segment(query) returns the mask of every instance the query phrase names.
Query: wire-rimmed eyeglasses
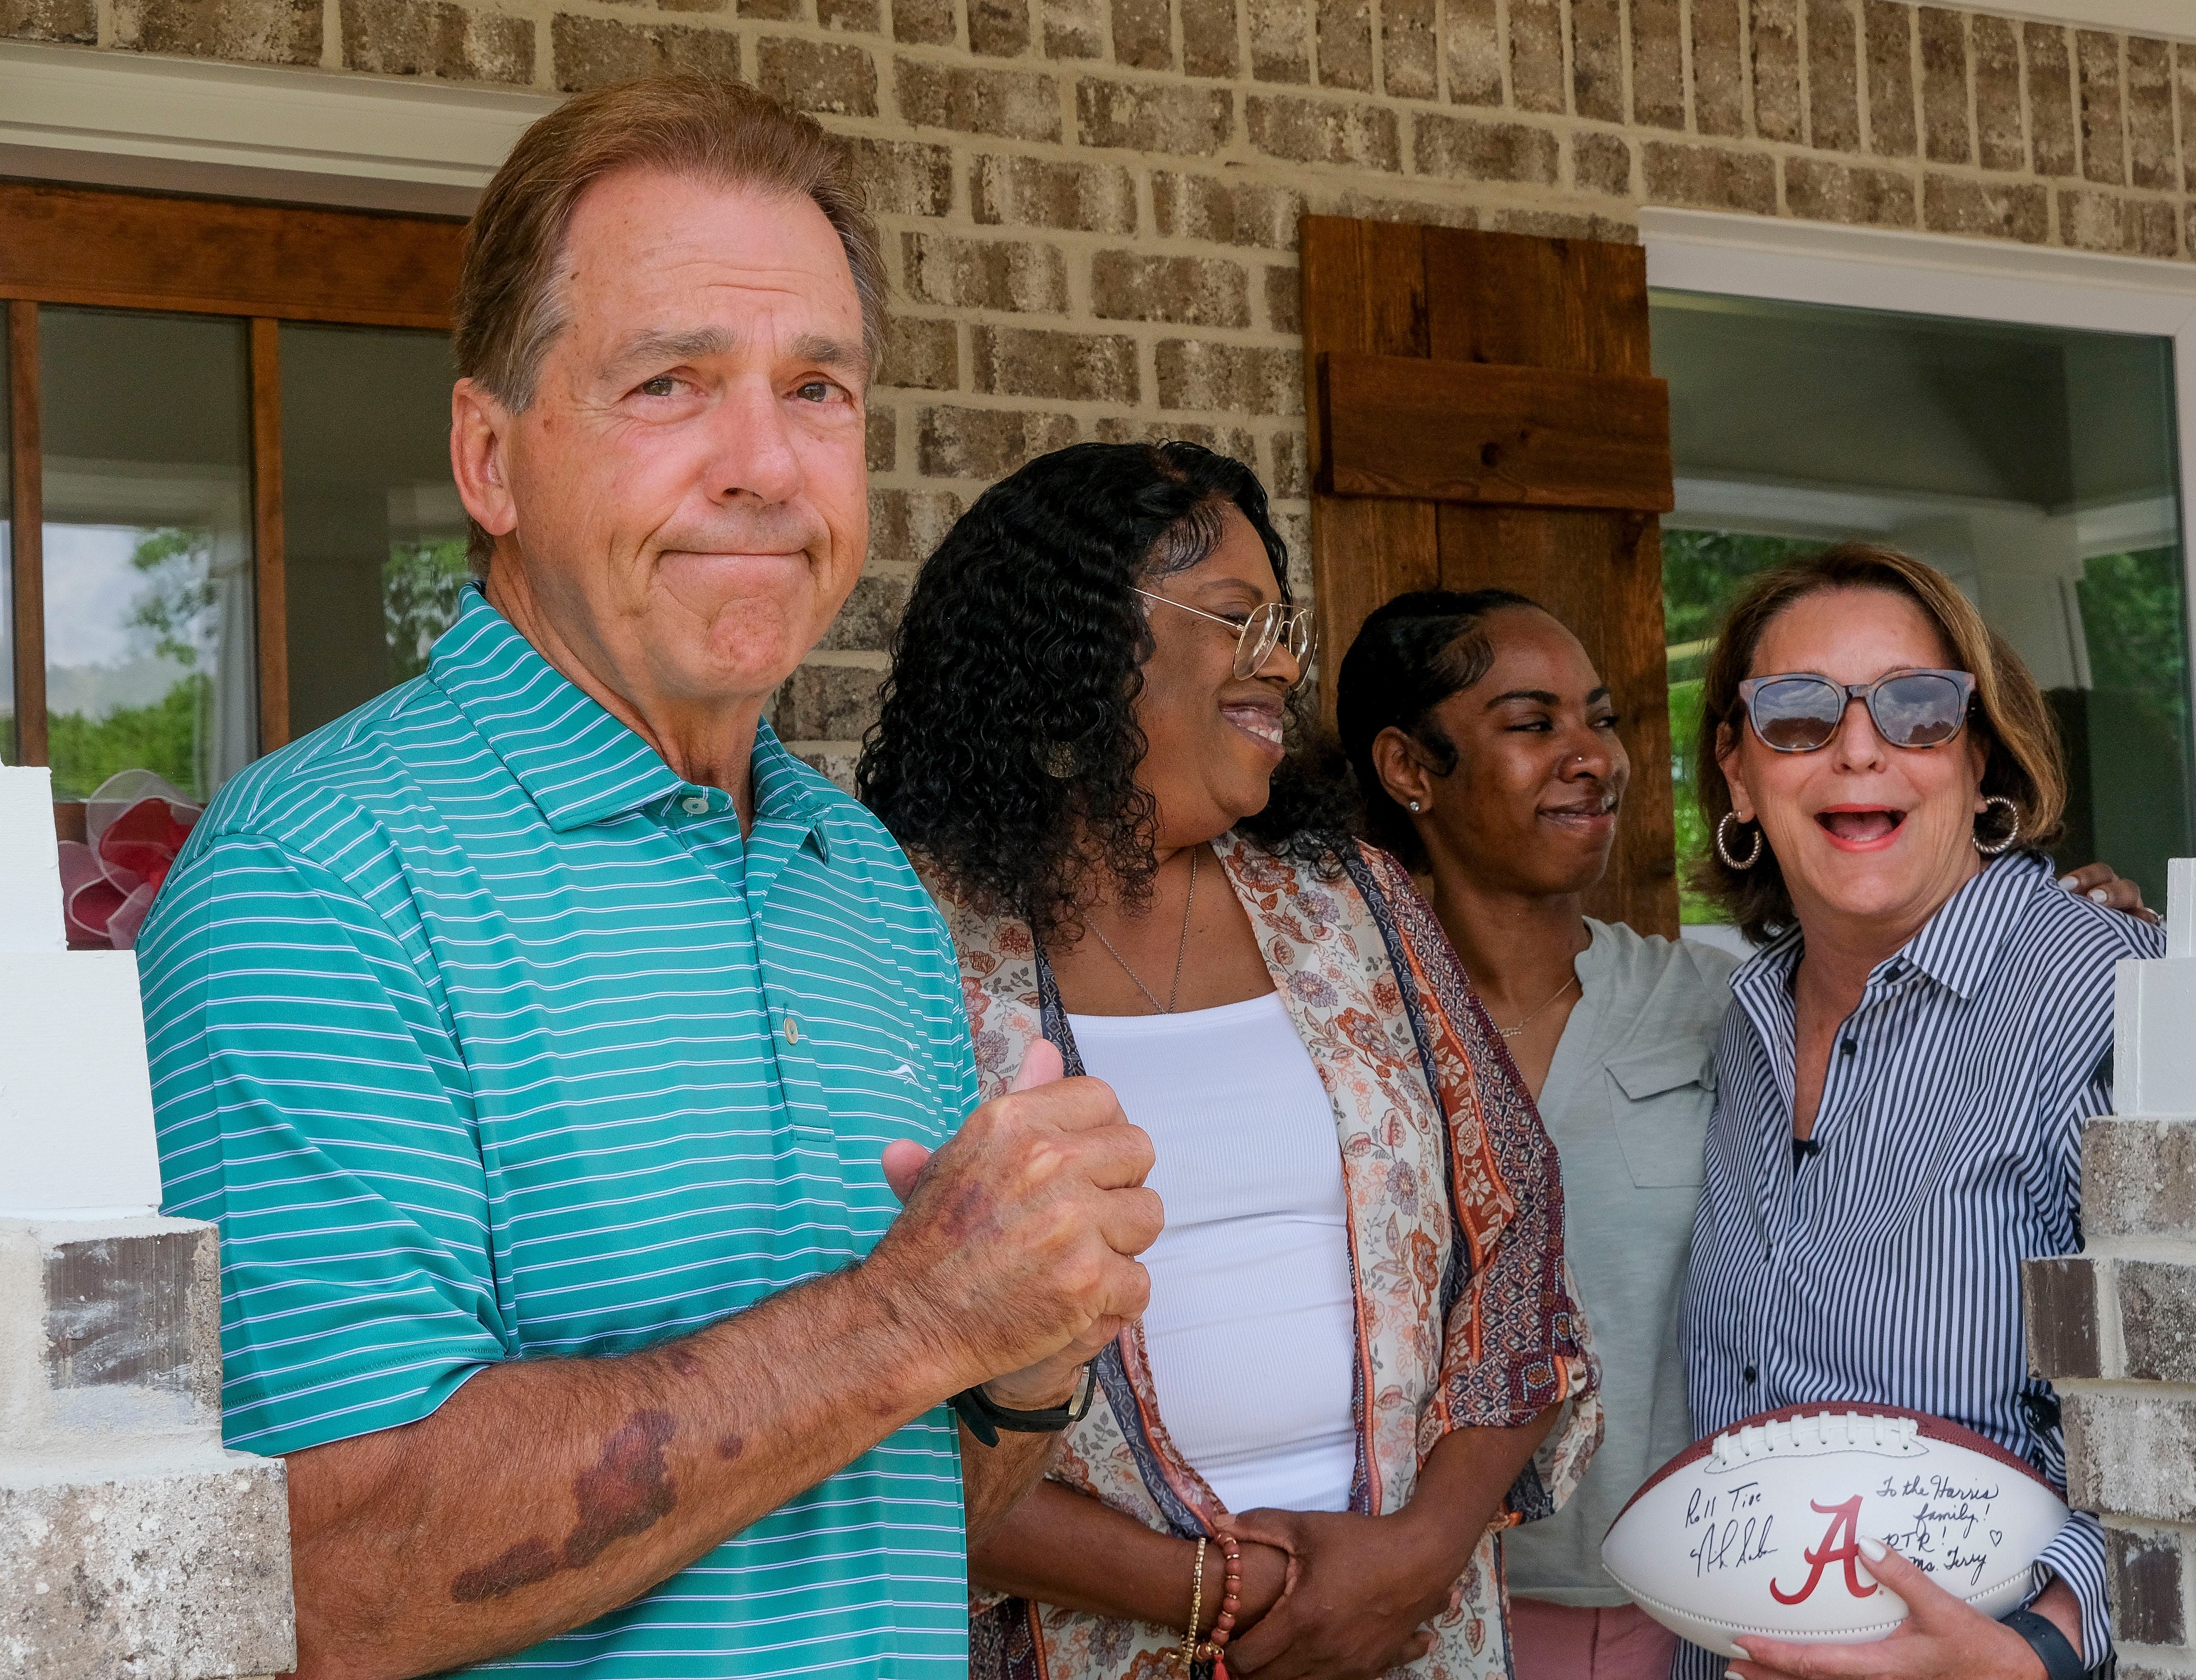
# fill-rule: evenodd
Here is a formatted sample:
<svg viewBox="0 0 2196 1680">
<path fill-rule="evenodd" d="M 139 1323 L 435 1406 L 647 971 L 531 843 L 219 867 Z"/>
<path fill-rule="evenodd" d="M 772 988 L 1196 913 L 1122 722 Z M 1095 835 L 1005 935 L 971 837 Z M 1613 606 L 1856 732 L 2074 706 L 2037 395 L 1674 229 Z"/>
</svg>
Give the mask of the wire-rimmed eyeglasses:
<svg viewBox="0 0 2196 1680">
<path fill-rule="evenodd" d="M 1299 670 L 1296 681 L 1300 683 L 1308 669 L 1316 637 L 1309 608 L 1276 602 L 1263 603 L 1241 620 L 1208 612 L 1160 594 L 1136 587 L 1135 592 L 1149 600 L 1161 602 L 1224 626 L 1239 632 L 1232 673 L 1240 681 L 1257 677 L 1284 640 Z"/>
</svg>

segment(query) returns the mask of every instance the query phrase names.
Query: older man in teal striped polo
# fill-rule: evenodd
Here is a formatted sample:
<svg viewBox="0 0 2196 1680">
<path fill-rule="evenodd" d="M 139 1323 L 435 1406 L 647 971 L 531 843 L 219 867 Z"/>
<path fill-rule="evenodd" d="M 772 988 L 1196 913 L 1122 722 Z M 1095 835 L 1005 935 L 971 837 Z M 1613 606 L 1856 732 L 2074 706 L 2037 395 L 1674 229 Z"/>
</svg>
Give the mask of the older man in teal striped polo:
<svg viewBox="0 0 2196 1680">
<path fill-rule="evenodd" d="M 472 228 L 459 310 L 452 458 L 484 574 L 421 678 L 254 766 L 222 792 L 169 881 L 142 945 L 170 1211 L 221 1221 L 228 1440 L 289 1460 L 302 1674 L 396 1678 L 471 1666 L 582 1671 L 618 1680 L 806 1674 L 959 1677 L 967 1663 L 964 1513 L 979 1523 L 1016 1498 L 1072 1405 L 1083 1364 L 1145 1300 L 1139 1253 L 1159 1227 L 1147 1144 L 1100 1084 L 1030 1067 L 1018 1092 L 974 1111 L 972 1059 L 949 939 L 905 861 L 877 823 L 778 743 L 760 713 L 849 593 L 866 543 L 863 391 L 879 349 L 880 264 L 839 149 L 813 125 L 734 85 L 673 78 L 581 97 L 535 126 L 490 186 Z"/>
</svg>

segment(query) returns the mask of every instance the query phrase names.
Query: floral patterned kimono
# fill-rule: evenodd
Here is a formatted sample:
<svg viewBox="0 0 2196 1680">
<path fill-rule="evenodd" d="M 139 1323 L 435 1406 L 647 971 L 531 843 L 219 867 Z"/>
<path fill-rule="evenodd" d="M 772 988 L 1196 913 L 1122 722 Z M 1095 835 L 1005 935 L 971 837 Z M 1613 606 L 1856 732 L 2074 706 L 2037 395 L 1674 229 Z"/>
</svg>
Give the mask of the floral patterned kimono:
<svg viewBox="0 0 2196 1680">
<path fill-rule="evenodd" d="M 1550 1514 L 1575 1487 L 1602 1434 L 1597 1370 L 1563 1259 L 1562 1198 L 1556 1154 L 1507 1054 L 1431 912 L 1397 862 L 1363 847 L 1332 882 L 1230 834 L 1213 846 L 1251 923 L 1270 973 L 1332 1101 L 1344 1169 L 1358 1320 L 1354 1406 L 1360 1434 L 1351 1510 L 1391 1513 L 1410 1499 L 1423 1458 L 1452 1429 L 1521 1426 L 1552 1404 L 1571 1402 L 1507 1498 L 1497 1527 Z M 1091 1412 L 1068 1435 L 1051 1478 L 1176 1537 L 1209 1535 L 1224 1507 L 1169 1440 L 1137 1322 L 1100 1357 Z M 1083 1070 L 1048 966 L 1024 921 L 979 915 L 929 878 L 956 942 L 983 1099 L 1001 1094 L 1038 1036 L 1057 1045 L 1072 1075 Z M 972 1671 L 978 1680 L 1141 1680 L 1168 1675 L 1182 1631 L 978 1593 L 972 1631 Z M 1495 1533 L 1489 1532 L 1456 1585 L 1431 1653 L 1401 1671 L 1429 1680 L 1478 1680 L 1509 1675 L 1505 1591 Z"/>
</svg>

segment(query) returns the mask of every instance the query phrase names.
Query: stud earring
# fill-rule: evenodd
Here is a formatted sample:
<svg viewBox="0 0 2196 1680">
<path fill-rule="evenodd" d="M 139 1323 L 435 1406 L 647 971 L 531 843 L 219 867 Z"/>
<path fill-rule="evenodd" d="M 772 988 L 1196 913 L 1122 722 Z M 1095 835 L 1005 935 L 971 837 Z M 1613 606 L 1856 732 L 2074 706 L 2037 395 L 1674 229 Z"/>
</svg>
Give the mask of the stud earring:
<svg viewBox="0 0 2196 1680">
<path fill-rule="evenodd" d="M 1422 807 L 1420 801 L 1413 800 L 1408 802 L 1408 810 L 1414 814 L 1421 812 Z"/>
</svg>

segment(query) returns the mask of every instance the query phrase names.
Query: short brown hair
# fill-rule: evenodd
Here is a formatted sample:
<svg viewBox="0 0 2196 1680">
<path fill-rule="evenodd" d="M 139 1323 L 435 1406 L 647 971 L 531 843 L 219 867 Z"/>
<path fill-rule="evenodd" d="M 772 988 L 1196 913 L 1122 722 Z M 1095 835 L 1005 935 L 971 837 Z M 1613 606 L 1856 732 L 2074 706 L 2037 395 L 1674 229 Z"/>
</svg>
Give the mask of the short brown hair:
<svg viewBox="0 0 2196 1680">
<path fill-rule="evenodd" d="M 2020 659 L 1949 578 L 1922 561 L 1888 547 L 1850 541 L 1755 577 L 1733 603 L 1722 626 L 1705 675 L 1695 771 L 1698 806 L 1712 837 L 1732 806 L 1730 788 L 1718 758 L 1726 735 L 1746 726 L 1737 687 L 1748 675 L 1756 649 L 1769 625 L 1800 600 L 1833 589 L 1875 589 L 1913 601 L 1935 627 L 1957 667 L 1973 673 L 1977 684 L 1968 725 L 1986 745 L 1982 792 L 2012 800 L 2023 847 L 2044 848 L 2059 834 L 2067 789 L 2063 751 L 2048 703 Z M 1765 842 L 1757 864 L 1743 872 L 1726 865 L 1713 846 L 1692 870 L 1694 885 L 1721 904 L 1748 937 L 1758 940 L 1792 922 L 1793 907 L 1779 863 Z M 1751 842 L 1734 839 L 1733 849 L 1744 854 Z"/>
<path fill-rule="evenodd" d="M 646 169 L 812 200 L 839 235 L 861 303 L 864 361 L 874 376 L 882 353 L 887 283 L 876 231 L 845 147 L 806 115 L 793 113 L 743 83 L 680 72 L 612 84 L 575 97 L 529 128 L 489 182 L 469 226 L 454 314 L 454 350 L 457 370 L 515 413 L 531 406 L 542 356 L 565 324 L 557 268 L 575 210 L 589 187 L 626 169 Z M 475 528 L 475 562 L 484 558 L 485 534 Z"/>
</svg>

